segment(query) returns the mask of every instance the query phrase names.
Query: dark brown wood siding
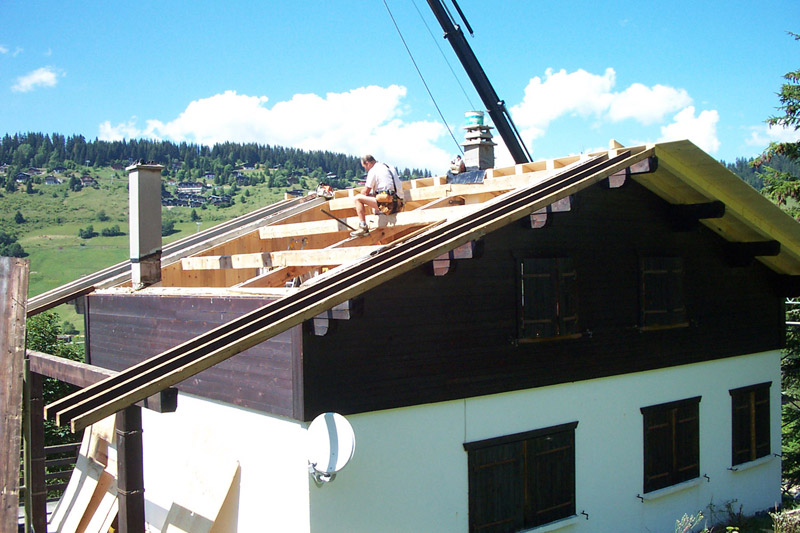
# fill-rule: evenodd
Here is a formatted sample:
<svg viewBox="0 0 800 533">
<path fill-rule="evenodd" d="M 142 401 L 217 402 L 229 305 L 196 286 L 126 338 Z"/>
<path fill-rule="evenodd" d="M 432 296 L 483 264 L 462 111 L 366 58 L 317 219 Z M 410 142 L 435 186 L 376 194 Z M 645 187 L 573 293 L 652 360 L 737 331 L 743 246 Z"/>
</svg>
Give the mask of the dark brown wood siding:
<svg viewBox="0 0 800 533">
<path fill-rule="evenodd" d="M 422 266 L 363 295 L 364 316 L 339 322 L 327 336 L 315 337 L 305 327 L 303 337 L 303 388 L 301 392 L 306 420 L 325 410 L 348 414 L 530 388 L 667 367 L 781 348 L 784 341 L 783 299 L 773 290 L 773 273 L 756 260 L 747 266 L 732 266 L 726 259 L 724 240 L 702 225 L 686 231 L 675 231 L 669 223 L 668 204 L 636 183 L 630 182 L 618 190 L 594 186 L 575 195 L 571 212 L 551 214 L 546 227 L 533 230 L 517 222 L 484 237 L 482 257 L 458 261 L 455 269 L 443 277 L 434 277 Z M 579 338 L 545 340 L 518 344 L 516 258 L 527 256 L 573 258 L 578 288 Z M 640 263 L 645 256 L 675 256 L 683 259 L 686 320 L 684 327 L 646 331 L 640 330 Z"/>
<path fill-rule="evenodd" d="M 271 300 L 258 298 L 226 297 L 115 295 L 93 294 L 87 298 L 90 329 L 87 344 L 91 364 L 115 370 L 121 370 L 173 347 L 265 304 Z M 178 389 L 185 392 L 279 415 L 302 418 L 302 413 L 296 413 L 293 398 L 293 360 L 301 361 L 292 354 L 299 354 L 300 328 L 295 327 L 255 347 L 245 351 L 177 385 Z"/>
</svg>

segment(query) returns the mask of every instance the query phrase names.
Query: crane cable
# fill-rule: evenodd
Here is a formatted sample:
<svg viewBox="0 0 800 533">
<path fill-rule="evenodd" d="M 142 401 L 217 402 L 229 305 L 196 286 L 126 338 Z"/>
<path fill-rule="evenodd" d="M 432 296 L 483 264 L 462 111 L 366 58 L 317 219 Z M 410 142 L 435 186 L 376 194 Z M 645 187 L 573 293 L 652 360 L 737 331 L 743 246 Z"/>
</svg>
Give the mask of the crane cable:
<svg viewBox="0 0 800 533">
<path fill-rule="evenodd" d="M 476 109 L 464 87 L 442 49 L 439 45 L 439 42 L 434 35 L 414 0 L 411 1 L 417 11 L 430 36 L 448 67 L 454 79 L 459 86 L 469 105 L 469 109 Z"/>
<path fill-rule="evenodd" d="M 428 85 L 417 64 L 406 42 L 388 5 L 386 0 L 382 0 L 406 50 L 414 66 L 440 117 L 451 137 L 461 153 L 464 154 L 450 127 L 444 117 L 435 99 L 430 90 Z"/>
</svg>

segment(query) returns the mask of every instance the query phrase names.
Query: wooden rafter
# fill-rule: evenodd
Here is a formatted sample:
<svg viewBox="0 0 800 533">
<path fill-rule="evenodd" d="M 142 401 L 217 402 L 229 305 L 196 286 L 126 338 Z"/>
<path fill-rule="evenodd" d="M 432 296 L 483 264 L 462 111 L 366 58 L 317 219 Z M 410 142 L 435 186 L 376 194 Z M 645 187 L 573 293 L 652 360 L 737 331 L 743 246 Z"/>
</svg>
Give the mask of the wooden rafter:
<svg viewBox="0 0 800 533">
<path fill-rule="evenodd" d="M 187 270 L 219 269 L 230 268 L 263 268 L 321 266 L 336 266 L 344 263 L 351 262 L 380 249 L 381 245 L 344 248 L 333 248 L 317 249 L 241 254 L 222 256 L 201 256 L 182 259 L 182 269 Z"/>
</svg>

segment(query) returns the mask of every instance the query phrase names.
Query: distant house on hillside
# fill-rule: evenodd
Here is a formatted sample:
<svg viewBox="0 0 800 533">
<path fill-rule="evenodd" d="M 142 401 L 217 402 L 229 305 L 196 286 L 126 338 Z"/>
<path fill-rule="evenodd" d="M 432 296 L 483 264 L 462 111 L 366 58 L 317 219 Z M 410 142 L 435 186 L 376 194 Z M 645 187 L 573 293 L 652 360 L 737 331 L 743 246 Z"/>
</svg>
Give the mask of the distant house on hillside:
<svg viewBox="0 0 800 533">
<path fill-rule="evenodd" d="M 62 174 L 68 171 L 67 170 L 66 168 L 62 166 L 57 166 L 59 167 L 55 167 L 53 170 L 54 173 Z"/>
<path fill-rule="evenodd" d="M 201 182 L 180 182 L 177 187 L 178 193 L 201 193 L 204 189 L 205 185 Z"/>
<path fill-rule="evenodd" d="M 15 176 L 15 181 L 18 183 L 24 183 L 31 178 L 31 174 L 24 172 L 18 172 Z"/>
<path fill-rule="evenodd" d="M 59 179 L 52 175 L 49 175 L 45 177 L 44 182 L 45 185 L 58 185 L 62 183 L 62 180 Z"/>
<path fill-rule="evenodd" d="M 95 186 L 98 184 L 95 178 L 94 178 L 90 176 L 85 176 L 81 177 L 81 185 L 84 187 L 91 186 Z"/>
</svg>

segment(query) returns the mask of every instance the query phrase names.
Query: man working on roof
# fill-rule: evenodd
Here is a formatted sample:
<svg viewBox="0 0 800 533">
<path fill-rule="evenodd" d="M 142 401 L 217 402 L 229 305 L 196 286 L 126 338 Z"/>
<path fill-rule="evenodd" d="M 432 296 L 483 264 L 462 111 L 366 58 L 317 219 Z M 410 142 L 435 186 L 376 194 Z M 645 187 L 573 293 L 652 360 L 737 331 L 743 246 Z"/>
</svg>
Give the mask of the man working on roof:
<svg viewBox="0 0 800 533">
<path fill-rule="evenodd" d="M 367 236 L 369 232 L 365 218 L 365 205 L 377 211 L 379 209 L 386 214 L 392 214 L 402 207 L 402 201 L 400 196 L 402 192 L 402 186 L 395 170 L 384 163 L 378 163 L 372 155 L 366 154 L 361 159 L 361 165 L 367 172 L 366 184 L 362 194 L 356 195 L 354 199 L 356 212 L 359 219 L 359 228 L 355 231 L 351 232 L 351 236 L 358 237 Z M 388 197 L 390 203 L 383 201 Z"/>
</svg>

